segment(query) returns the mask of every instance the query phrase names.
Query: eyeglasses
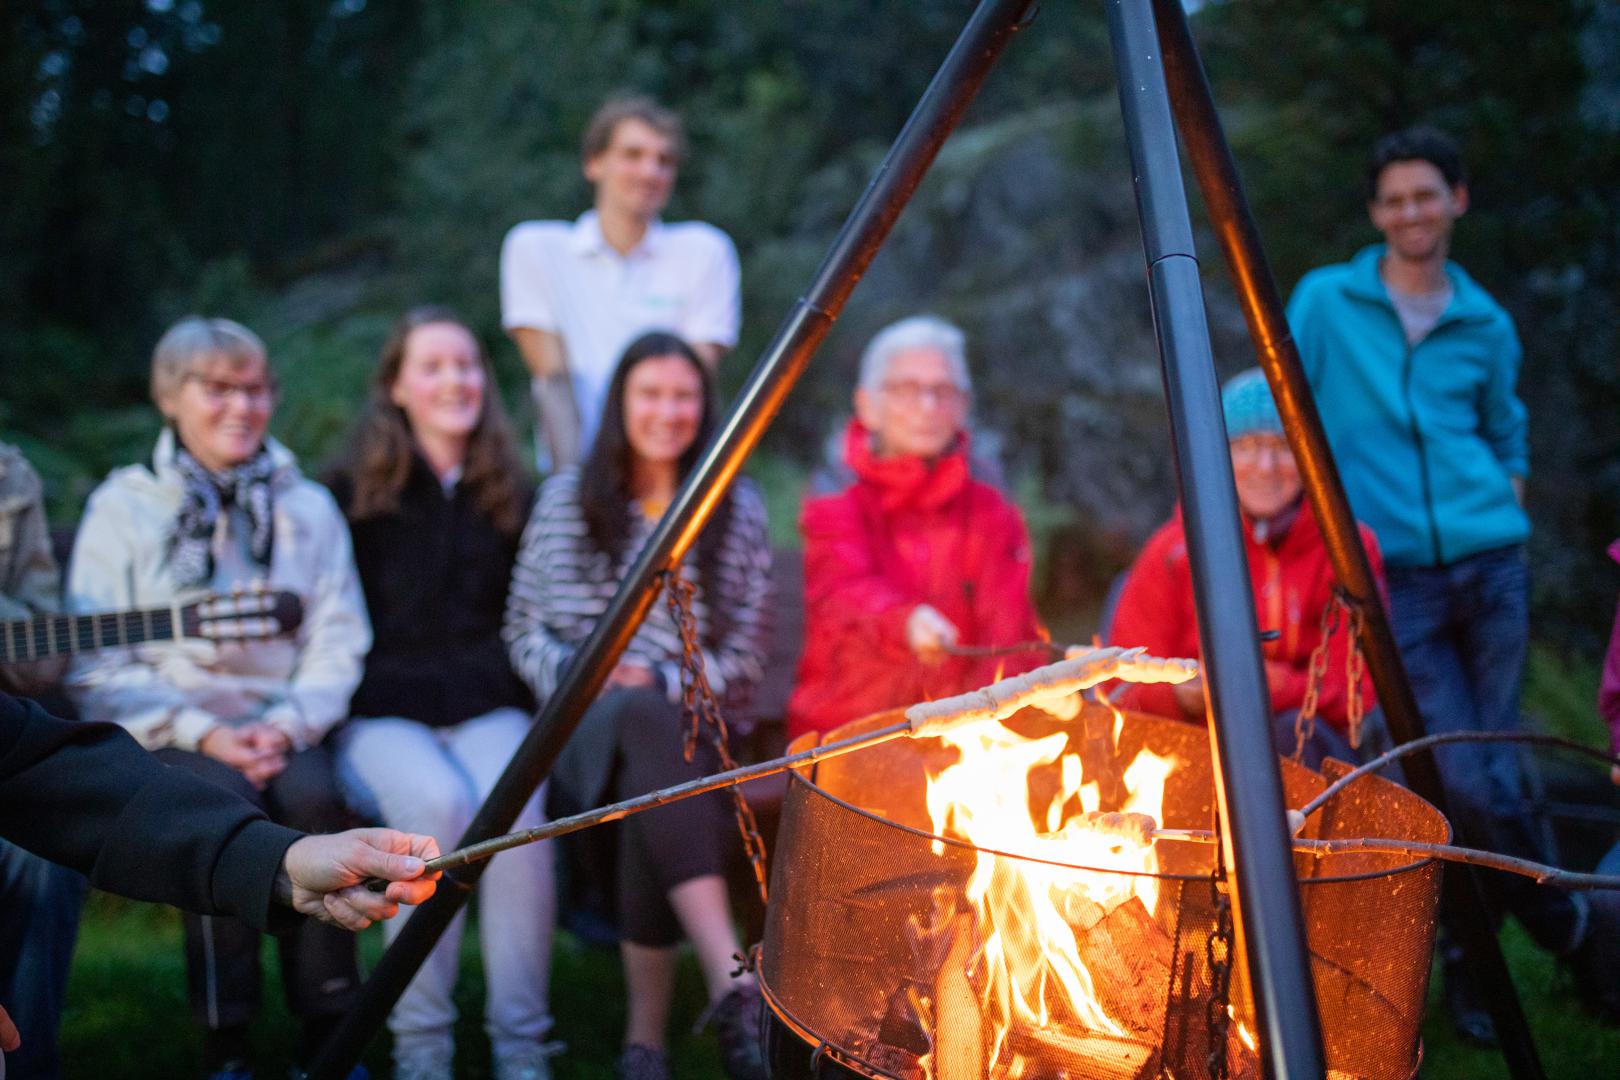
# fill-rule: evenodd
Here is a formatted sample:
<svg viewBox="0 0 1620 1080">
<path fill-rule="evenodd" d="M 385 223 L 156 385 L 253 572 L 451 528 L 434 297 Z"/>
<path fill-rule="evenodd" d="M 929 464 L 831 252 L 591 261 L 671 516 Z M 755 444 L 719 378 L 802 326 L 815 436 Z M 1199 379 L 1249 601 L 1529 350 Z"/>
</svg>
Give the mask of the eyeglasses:
<svg viewBox="0 0 1620 1080">
<path fill-rule="evenodd" d="M 195 382 L 205 402 L 214 408 L 226 405 L 232 396 L 240 395 L 248 407 L 255 409 L 265 409 L 275 404 L 279 391 L 275 384 L 267 382 L 241 383 L 212 378 L 198 373 L 189 373 L 184 376 L 184 381 Z"/>
<path fill-rule="evenodd" d="M 1231 441 L 1229 448 L 1233 464 L 1241 466 L 1252 466 L 1260 464 L 1268 457 L 1275 466 L 1293 467 L 1296 463 L 1289 446 L 1285 440 L 1271 436 L 1248 436 Z"/>
<path fill-rule="evenodd" d="M 966 400 L 968 392 L 951 383 L 924 383 L 913 380 L 902 380 L 882 383 L 882 390 L 900 403 L 908 406 L 922 404 L 930 400 L 942 407 L 949 408 L 958 406 Z"/>
</svg>

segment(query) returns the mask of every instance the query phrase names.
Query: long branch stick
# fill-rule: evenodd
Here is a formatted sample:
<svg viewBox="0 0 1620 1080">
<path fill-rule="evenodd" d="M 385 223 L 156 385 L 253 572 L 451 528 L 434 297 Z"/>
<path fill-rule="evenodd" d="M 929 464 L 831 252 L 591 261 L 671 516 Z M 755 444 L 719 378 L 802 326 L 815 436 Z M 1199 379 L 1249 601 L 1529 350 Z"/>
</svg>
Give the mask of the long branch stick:
<svg viewBox="0 0 1620 1080">
<path fill-rule="evenodd" d="M 1383 838 L 1308 839 L 1296 837 L 1292 842 L 1295 849 L 1320 856 L 1357 852 L 1384 853 L 1435 858 L 1498 870 L 1532 878 L 1539 883 L 1574 891 L 1598 889 L 1620 889 L 1620 875 L 1580 873 L 1524 859 L 1467 847 Z M 1213 844 L 1217 839 L 1211 830 L 1176 829 L 1154 829 L 1151 838 Z"/>
<path fill-rule="evenodd" d="M 932 737 L 960 725 L 1008 716 L 1023 704 L 1048 704 L 1108 679 L 1125 678 L 1140 681 L 1183 681 L 1197 672 L 1194 661 L 1154 658 L 1137 649 L 1070 647 L 1065 660 L 996 683 L 973 694 L 933 703 L 934 708 L 916 706 L 907 710 L 905 720 L 861 734 L 752 765 L 713 774 L 538 826 L 469 845 L 427 861 L 425 874 L 455 869 L 513 848 L 564 835 L 707 792 L 723 789 L 902 737 Z M 373 892 L 382 892 L 388 883 L 375 877 L 364 884 Z M 982 705 L 992 700 L 999 712 L 987 714 Z"/>
<path fill-rule="evenodd" d="M 1586 745 L 1556 736 L 1533 732 L 1487 732 L 1463 731 L 1432 734 L 1403 744 L 1355 768 L 1332 783 L 1300 809 L 1298 819 L 1290 811 L 1290 818 L 1302 826 L 1305 819 L 1356 779 L 1379 770 L 1403 756 L 1438 745 L 1471 742 L 1515 742 L 1555 746 L 1579 752 L 1612 765 L 1620 765 L 1620 758 Z"/>
</svg>

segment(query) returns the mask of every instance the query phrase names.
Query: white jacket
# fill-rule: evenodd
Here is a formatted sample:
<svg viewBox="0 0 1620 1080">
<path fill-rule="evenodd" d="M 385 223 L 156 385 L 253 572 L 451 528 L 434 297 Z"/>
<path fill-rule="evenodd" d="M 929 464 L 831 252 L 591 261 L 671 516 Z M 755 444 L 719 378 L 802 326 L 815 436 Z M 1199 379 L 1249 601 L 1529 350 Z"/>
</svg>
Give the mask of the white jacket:
<svg viewBox="0 0 1620 1080">
<path fill-rule="evenodd" d="M 266 442 L 274 463 L 274 551 L 267 581 L 252 581 L 254 566 L 242 557 L 229 514 L 222 514 L 213 545 L 216 571 L 207 589 L 180 589 L 167 566 L 170 542 L 185 483 L 173 463 L 176 447 L 172 432 L 166 429 L 158 441 L 151 464 L 116 469 L 91 495 L 76 538 L 67 587 L 70 609 L 84 613 L 163 605 L 253 582 L 300 595 L 305 609 L 296 637 L 221 643 L 192 639 L 102 651 L 77 658 L 70 671 L 67 686 L 85 719 L 118 722 L 149 749 L 168 747 L 192 750 L 214 725 L 264 721 L 283 731 L 298 750 L 318 742 L 347 712 L 348 702 L 359 681 L 372 636 L 345 521 L 328 490 L 303 478 L 290 451 L 273 439 Z"/>
</svg>

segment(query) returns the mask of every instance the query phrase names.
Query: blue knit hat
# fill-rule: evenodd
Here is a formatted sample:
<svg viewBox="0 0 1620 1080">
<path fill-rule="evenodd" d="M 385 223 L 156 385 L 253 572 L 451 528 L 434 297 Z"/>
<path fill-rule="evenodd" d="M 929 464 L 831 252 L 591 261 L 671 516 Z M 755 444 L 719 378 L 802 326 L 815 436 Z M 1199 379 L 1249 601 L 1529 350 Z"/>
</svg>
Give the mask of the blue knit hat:
<svg viewBox="0 0 1620 1080">
<path fill-rule="evenodd" d="M 1222 404 L 1229 441 L 1255 433 L 1284 434 L 1284 427 L 1261 368 L 1255 367 L 1238 374 L 1226 382 L 1222 390 Z"/>
</svg>

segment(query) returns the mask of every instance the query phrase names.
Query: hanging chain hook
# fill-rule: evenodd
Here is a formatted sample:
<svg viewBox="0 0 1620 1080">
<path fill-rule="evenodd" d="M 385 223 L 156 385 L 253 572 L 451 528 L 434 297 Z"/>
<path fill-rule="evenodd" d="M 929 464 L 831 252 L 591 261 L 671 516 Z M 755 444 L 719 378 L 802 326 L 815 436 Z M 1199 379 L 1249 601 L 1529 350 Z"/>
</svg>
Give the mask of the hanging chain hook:
<svg viewBox="0 0 1620 1080">
<path fill-rule="evenodd" d="M 682 644 L 681 675 L 682 709 L 688 725 L 684 735 L 683 752 L 687 762 L 693 761 L 698 739 L 706 726 L 723 771 L 731 771 L 738 767 L 730 753 L 728 728 L 706 674 L 705 661 L 695 614 L 695 584 L 676 569 L 662 573 L 668 609 L 678 628 Z M 741 787 L 728 789 L 740 835 L 762 902 L 768 900 L 766 849 L 754 814 Z"/>
</svg>

